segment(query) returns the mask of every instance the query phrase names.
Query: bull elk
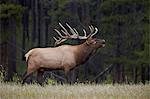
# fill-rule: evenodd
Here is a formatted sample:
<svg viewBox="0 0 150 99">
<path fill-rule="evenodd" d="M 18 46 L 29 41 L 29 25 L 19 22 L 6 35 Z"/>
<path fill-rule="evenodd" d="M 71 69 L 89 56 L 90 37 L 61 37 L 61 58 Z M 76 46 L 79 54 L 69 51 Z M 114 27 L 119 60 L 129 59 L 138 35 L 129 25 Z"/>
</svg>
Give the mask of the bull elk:
<svg viewBox="0 0 150 99">
<path fill-rule="evenodd" d="M 25 54 L 27 65 L 27 71 L 24 76 L 23 79 L 23 84 L 25 81 L 32 73 L 37 71 L 37 80 L 39 84 L 42 84 L 42 77 L 45 70 L 64 70 L 66 78 L 67 80 L 67 75 L 69 71 L 82 64 L 89 59 L 89 58 L 98 48 L 106 46 L 105 45 L 105 40 L 101 39 L 98 39 L 93 37 L 98 31 L 97 27 L 89 26 L 90 34 L 89 32 L 88 36 L 84 28 L 83 30 L 84 34 L 84 36 L 79 36 L 79 35 L 78 31 L 74 28 L 71 27 L 66 23 L 67 28 L 68 26 L 69 32 L 67 30 L 60 22 L 59 24 L 62 29 L 61 31 L 60 31 L 56 29 L 54 30 L 58 33 L 59 37 L 57 38 L 54 37 L 55 41 L 56 39 L 55 45 L 58 45 L 68 39 L 80 39 L 85 40 L 85 42 L 81 44 L 77 45 L 62 45 L 57 47 L 41 48 L 36 48 L 32 49 L 28 52 Z"/>
</svg>

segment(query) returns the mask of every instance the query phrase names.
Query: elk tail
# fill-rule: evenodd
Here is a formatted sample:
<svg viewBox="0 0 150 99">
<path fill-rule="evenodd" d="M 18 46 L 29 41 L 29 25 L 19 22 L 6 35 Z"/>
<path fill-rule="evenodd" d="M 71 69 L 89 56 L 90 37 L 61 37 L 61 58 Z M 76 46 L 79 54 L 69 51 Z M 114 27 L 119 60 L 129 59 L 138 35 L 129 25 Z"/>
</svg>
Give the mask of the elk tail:
<svg viewBox="0 0 150 99">
<path fill-rule="evenodd" d="M 33 50 L 28 51 L 25 55 L 26 61 L 28 61 L 28 59 Z"/>
</svg>

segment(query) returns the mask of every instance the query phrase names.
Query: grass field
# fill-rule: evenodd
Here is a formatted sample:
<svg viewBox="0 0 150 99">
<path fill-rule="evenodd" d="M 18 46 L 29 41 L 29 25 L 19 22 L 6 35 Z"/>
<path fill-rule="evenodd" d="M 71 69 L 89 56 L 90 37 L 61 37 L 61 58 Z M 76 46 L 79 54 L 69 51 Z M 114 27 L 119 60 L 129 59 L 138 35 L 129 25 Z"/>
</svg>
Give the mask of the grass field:
<svg viewBox="0 0 150 99">
<path fill-rule="evenodd" d="M 38 85 L 23 85 L 11 83 L 0 83 L 0 99 L 150 99 L 150 85 L 112 85 L 108 84 L 100 85 L 79 84 L 73 85 L 47 85 L 43 87 Z"/>
</svg>

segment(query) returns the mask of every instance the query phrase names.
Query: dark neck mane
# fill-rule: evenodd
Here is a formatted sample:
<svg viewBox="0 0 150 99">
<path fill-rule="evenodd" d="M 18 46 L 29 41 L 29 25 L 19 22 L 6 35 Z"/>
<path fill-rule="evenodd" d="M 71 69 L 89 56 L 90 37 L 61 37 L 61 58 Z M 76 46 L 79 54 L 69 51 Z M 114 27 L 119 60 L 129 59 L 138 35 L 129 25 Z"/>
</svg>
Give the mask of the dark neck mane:
<svg viewBox="0 0 150 99">
<path fill-rule="evenodd" d="M 86 43 L 85 41 L 84 43 L 79 45 L 75 54 L 76 54 L 76 59 L 77 65 L 83 64 L 83 63 L 89 59 L 94 49 L 87 44 Z"/>
</svg>

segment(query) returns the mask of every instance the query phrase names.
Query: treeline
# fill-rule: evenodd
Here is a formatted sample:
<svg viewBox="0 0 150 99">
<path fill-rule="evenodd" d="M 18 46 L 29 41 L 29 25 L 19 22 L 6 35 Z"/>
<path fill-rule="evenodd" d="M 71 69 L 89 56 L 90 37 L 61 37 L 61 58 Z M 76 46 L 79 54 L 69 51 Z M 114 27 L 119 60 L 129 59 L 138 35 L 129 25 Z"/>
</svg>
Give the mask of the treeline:
<svg viewBox="0 0 150 99">
<path fill-rule="evenodd" d="M 14 73 L 21 74 L 25 71 L 26 65 L 24 58 L 24 54 L 30 49 L 36 47 L 46 47 L 53 46 L 55 41 L 54 42 L 53 36 L 57 36 L 57 34 L 54 30 L 54 28 L 59 28 L 58 23 L 61 22 L 62 24 L 69 23 L 73 27 L 80 31 L 80 35 L 83 35 L 82 29 L 84 28 L 89 32 L 88 26 L 91 24 L 99 28 L 99 33 L 95 36 L 98 38 L 102 38 L 106 40 L 106 47 L 101 49 L 87 62 L 82 66 L 72 72 L 70 78 L 72 82 L 79 81 L 84 82 L 88 81 L 92 79 L 98 83 L 102 82 L 107 83 L 140 83 L 138 82 L 147 83 L 150 79 L 150 57 L 149 53 L 150 51 L 149 34 L 150 28 L 149 30 L 150 16 L 149 10 L 150 2 L 147 0 L 84 0 L 0 0 L 0 59 L 1 71 L 3 67 L 5 71 L 5 79 L 3 80 L 9 81 L 13 80 Z M 97 75 L 110 65 L 113 67 L 98 77 L 96 77 Z M 71 44 L 77 44 L 82 42 L 80 41 L 73 41 L 69 40 L 64 43 Z M 64 75 L 61 72 L 55 71 L 56 75 Z"/>
</svg>

